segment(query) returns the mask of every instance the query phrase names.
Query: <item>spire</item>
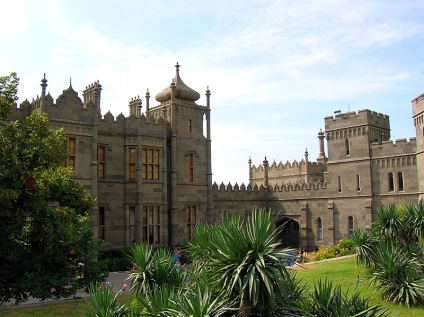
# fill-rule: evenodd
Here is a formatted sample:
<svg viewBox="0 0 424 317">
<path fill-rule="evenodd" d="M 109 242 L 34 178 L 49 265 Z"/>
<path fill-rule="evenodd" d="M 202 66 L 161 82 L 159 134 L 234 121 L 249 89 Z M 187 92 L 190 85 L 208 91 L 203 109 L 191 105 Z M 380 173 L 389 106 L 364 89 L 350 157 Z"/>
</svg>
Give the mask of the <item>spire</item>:
<svg viewBox="0 0 424 317">
<path fill-rule="evenodd" d="M 41 97 L 45 97 L 46 95 L 46 87 L 48 86 L 47 83 L 46 75 L 44 72 L 44 78 L 41 80 L 42 84 L 41 82 L 42 92 Z"/>
</svg>

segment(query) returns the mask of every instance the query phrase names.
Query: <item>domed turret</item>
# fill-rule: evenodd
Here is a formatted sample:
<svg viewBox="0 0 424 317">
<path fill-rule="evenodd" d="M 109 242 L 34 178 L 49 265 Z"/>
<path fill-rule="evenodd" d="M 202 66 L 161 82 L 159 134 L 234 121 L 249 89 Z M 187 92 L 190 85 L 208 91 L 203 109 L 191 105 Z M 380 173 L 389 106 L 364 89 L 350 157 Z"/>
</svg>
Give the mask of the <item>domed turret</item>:
<svg viewBox="0 0 424 317">
<path fill-rule="evenodd" d="M 195 102 L 200 98 L 200 94 L 196 91 L 190 88 L 186 85 L 184 83 L 180 77 L 179 73 L 179 69 L 180 65 L 178 63 L 175 65 L 176 69 L 176 75 L 172 82 L 175 84 L 175 98 L 183 100 Z M 154 98 L 159 102 L 163 102 L 171 100 L 171 84 L 169 86 L 157 94 Z"/>
</svg>

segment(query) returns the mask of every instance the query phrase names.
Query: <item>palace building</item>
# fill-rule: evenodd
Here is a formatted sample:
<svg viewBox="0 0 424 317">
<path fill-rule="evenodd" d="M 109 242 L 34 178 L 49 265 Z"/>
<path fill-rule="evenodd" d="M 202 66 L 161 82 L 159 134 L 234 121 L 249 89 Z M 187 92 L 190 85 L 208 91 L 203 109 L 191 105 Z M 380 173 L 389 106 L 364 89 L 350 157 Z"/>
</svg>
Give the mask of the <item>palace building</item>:
<svg viewBox="0 0 424 317">
<path fill-rule="evenodd" d="M 343 113 L 325 117 L 325 130 L 318 133 L 319 157 L 313 162 L 305 151 L 303 160 L 284 163 L 274 161 L 271 165 L 266 159 L 257 166 L 248 161 L 249 181 L 248 185 L 212 184 L 211 143 L 211 109 L 209 88 L 205 93 L 205 105 L 197 104 L 201 94 L 188 87 L 182 80 L 177 62 L 175 76 L 170 84 L 155 96 L 155 102 L 151 103 L 149 90 L 145 94 L 144 112 L 139 96 L 129 100 L 130 116 L 121 115 L 115 117 L 109 112 L 101 114 L 101 95 L 102 87 L 98 81 L 86 87 L 81 98 L 71 85 L 54 101 L 50 93 L 46 94 L 47 78 L 41 80 L 41 96 L 31 101 L 25 100 L 9 116 L 10 121 L 27 117 L 34 110 L 48 115 L 50 129 L 63 128 L 68 138 L 69 154 L 66 164 L 75 168 L 75 177 L 98 202 L 91 212 L 90 217 L 95 234 L 106 241 L 111 248 L 121 248 L 138 241 L 154 245 L 173 245 L 189 240 L 196 222 L 214 223 L 220 221 L 224 214 L 237 214 L 247 218 L 254 207 L 261 207 L 272 210 L 277 216 L 276 226 L 284 225 L 284 230 L 279 238 L 284 246 L 312 250 L 348 237 L 357 228 L 371 228 L 375 212 L 381 207 L 394 203 L 415 203 L 424 196 L 424 94 L 412 101 L 413 122 L 416 128 L 416 138 L 391 141 L 389 116 L 369 110 Z"/>
</svg>

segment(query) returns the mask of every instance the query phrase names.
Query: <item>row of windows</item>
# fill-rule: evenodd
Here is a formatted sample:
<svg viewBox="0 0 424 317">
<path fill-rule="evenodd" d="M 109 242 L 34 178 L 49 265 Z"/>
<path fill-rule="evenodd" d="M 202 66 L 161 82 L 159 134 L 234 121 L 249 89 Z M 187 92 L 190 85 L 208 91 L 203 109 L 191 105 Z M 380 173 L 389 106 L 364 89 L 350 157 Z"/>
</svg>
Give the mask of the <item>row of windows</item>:
<svg viewBox="0 0 424 317">
<path fill-rule="evenodd" d="M 128 240 L 132 244 L 138 241 L 151 245 L 161 245 L 160 232 L 161 228 L 160 205 L 152 205 L 150 206 L 143 206 L 141 216 L 141 235 L 137 240 L 137 230 L 136 211 L 135 206 L 129 206 Z M 197 216 L 197 206 L 186 206 L 186 229 L 187 239 L 192 239 L 193 232 Z M 105 227 L 106 214 L 104 206 L 99 206 L 98 213 L 98 238 L 105 240 L 106 238 L 106 232 Z"/>
<path fill-rule="evenodd" d="M 323 241 L 323 223 L 321 218 L 319 216 L 317 219 L 317 241 Z M 349 216 L 347 220 L 347 227 L 349 235 L 351 237 L 354 231 L 354 220 L 352 216 Z"/>
<path fill-rule="evenodd" d="M 397 183 L 396 191 L 404 191 L 404 177 L 402 172 L 398 172 L 396 178 L 396 185 Z M 394 175 L 391 171 L 388 175 L 388 191 L 391 192 L 395 191 L 395 177 Z M 356 189 L 357 191 L 361 191 L 360 182 L 360 175 L 356 174 Z M 338 185 L 337 190 L 338 192 L 342 192 L 342 180 L 341 176 L 338 176 Z"/>
<path fill-rule="evenodd" d="M 154 148 L 142 148 L 142 180 L 160 180 L 160 149 Z M 98 165 L 97 174 L 99 179 L 103 179 L 106 178 L 106 166 L 107 162 L 106 153 L 106 145 L 99 145 L 97 149 L 97 159 Z M 137 151 L 136 147 L 128 147 L 128 180 L 136 180 L 136 171 Z M 76 157 L 75 138 L 68 138 L 68 151 L 69 153 L 67 158 L 63 165 L 75 168 Z M 194 157 L 193 153 L 188 153 L 188 182 L 194 182 Z"/>
</svg>

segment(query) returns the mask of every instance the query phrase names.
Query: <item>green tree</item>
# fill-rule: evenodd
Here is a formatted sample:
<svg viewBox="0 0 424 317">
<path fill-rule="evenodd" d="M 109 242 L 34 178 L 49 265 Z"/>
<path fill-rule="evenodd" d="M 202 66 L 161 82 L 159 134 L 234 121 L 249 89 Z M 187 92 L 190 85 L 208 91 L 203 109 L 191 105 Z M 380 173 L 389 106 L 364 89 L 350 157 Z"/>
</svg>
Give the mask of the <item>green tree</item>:
<svg viewBox="0 0 424 317">
<path fill-rule="evenodd" d="M 67 155 L 66 137 L 63 130 L 55 131 L 47 127 L 47 115 L 34 112 L 24 120 L 8 121 L 7 116 L 15 105 L 19 80 L 14 72 L 10 76 L 0 77 L 0 254 L 0 303 L 12 300 L 18 302 L 26 300 L 29 296 L 41 299 L 73 296 L 80 285 L 75 276 L 84 274 L 85 283 L 98 279 L 100 274 L 95 263 L 99 244 L 93 237 L 88 218 L 88 211 L 92 208 L 94 201 L 77 181 L 72 180 L 73 170 L 60 166 Z"/>
</svg>

